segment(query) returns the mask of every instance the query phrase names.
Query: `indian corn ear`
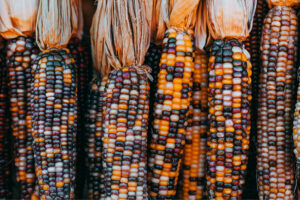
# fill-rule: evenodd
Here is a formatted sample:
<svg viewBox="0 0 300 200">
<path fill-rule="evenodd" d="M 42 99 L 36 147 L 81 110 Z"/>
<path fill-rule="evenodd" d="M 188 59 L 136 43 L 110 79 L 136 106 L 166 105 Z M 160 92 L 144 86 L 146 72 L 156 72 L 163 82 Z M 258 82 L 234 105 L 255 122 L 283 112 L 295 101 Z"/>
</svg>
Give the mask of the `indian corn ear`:
<svg viewBox="0 0 300 200">
<path fill-rule="evenodd" d="M 257 141 L 257 169 L 259 196 L 260 199 L 294 199 L 293 193 L 295 181 L 294 180 L 292 142 L 292 118 L 294 87 L 296 75 L 296 68 L 295 68 L 297 53 L 297 45 L 298 40 L 297 19 L 296 12 L 293 8 L 284 6 L 274 6 L 268 13 L 264 21 L 263 32 L 261 46 L 261 57 L 262 61 L 260 78 L 259 83 L 259 89 L 257 131 L 258 136 Z"/>
<path fill-rule="evenodd" d="M 206 150 L 206 143 L 208 124 L 207 125 L 208 109 L 208 95 L 207 91 L 208 87 L 208 61 L 207 54 L 203 51 L 197 51 L 195 55 L 193 81 L 193 88 L 190 108 L 191 122 L 188 127 L 186 131 L 186 143 L 184 148 L 183 165 L 183 196 L 185 200 L 194 199 L 203 199 L 205 190 L 205 186 Z"/>
<path fill-rule="evenodd" d="M 76 198 L 82 198 L 82 195 L 84 187 L 82 187 L 85 181 L 85 176 L 84 159 L 85 161 L 84 140 L 86 136 L 84 128 L 85 124 L 85 115 L 87 111 L 88 86 L 90 80 L 91 68 L 91 62 L 90 51 L 86 47 L 83 39 L 81 40 L 78 38 L 71 38 L 68 44 L 68 48 L 73 56 L 76 62 L 77 85 L 78 89 L 77 94 L 78 92 L 78 109 L 77 140 L 78 160 L 77 164 L 76 181 Z"/>
<path fill-rule="evenodd" d="M 158 77 L 157 91 L 155 101 L 153 128 L 151 139 L 149 161 L 150 178 L 149 189 L 151 198 L 158 199 L 173 199 L 176 195 L 176 188 L 184 149 L 187 117 L 190 104 L 191 93 L 193 84 L 192 78 L 192 74 L 194 70 L 193 55 L 194 49 L 190 30 L 189 33 L 181 32 L 177 32 L 173 29 L 169 29 L 166 33 L 164 38 L 161 58 L 160 63 L 160 70 Z"/>
<path fill-rule="evenodd" d="M 10 102 L 10 109 L 12 121 L 11 128 L 12 126 L 12 133 L 14 137 L 13 144 L 14 142 L 14 159 L 17 173 L 16 177 L 20 187 L 21 195 L 21 199 L 30 199 L 35 187 L 35 179 L 34 156 L 32 145 L 33 140 L 31 130 L 31 123 L 29 119 L 28 106 L 29 99 L 28 98 L 29 90 L 31 79 L 31 66 L 34 59 L 36 58 L 39 51 L 34 39 L 29 37 L 18 37 L 7 42 L 7 52 L 6 59 L 8 70 Z"/>
<path fill-rule="evenodd" d="M 112 71 L 109 75 L 105 95 L 104 118 L 105 125 L 103 143 L 103 161 L 105 192 L 105 197 L 110 197 L 113 199 L 147 199 L 147 178 L 147 136 L 150 87 L 149 83 L 142 69 L 135 67 L 122 67 L 122 69 Z"/>
<path fill-rule="evenodd" d="M 150 43 L 150 46 L 147 52 L 145 59 L 144 64 L 147 65 L 151 68 L 151 75 L 153 79 L 150 83 L 150 102 L 149 121 L 148 138 L 150 143 L 151 133 L 151 128 L 153 119 L 154 105 L 155 94 L 157 90 L 157 83 L 159 71 L 159 66 L 161 55 L 162 48 L 159 46 L 153 43 Z"/>
<path fill-rule="evenodd" d="M 253 21 L 253 26 L 249 36 L 245 42 L 245 47 L 251 56 L 252 72 L 252 92 L 253 96 L 251 104 L 251 127 L 250 144 L 250 148 L 248 168 L 247 176 L 246 177 L 245 190 L 244 192 L 245 198 L 251 198 L 256 199 L 258 198 L 257 193 L 256 166 L 256 148 L 257 124 L 256 126 L 257 118 L 258 96 L 258 87 L 261 62 L 260 55 L 260 44 L 262 33 L 263 21 L 268 11 L 268 6 L 265 0 L 257 0 L 256 10 Z"/>
<path fill-rule="evenodd" d="M 240 199 L 246 171 L 249 145 L 250 125 L 251 77 L 251 66 L 249 54 L 239 41 L 233 39 L 225 41 L 217 40 L 213 43 L 209 60 L 209 90 L 208 94 L 209 110 L 209 117 L 208 115 L 210 129 L 209 129 L 207 141 L 208 146 L 207 153 L 208 170 L 207 173 L 207 191 L 210 199 Z"/>
<path fill-rule="evenodd" d="M 38 180 L 40 199 L 74 199 L 76 164 L 76 158 L 77 110 L 77 94 L 76 71 L 75 61 L 68 50 L 63 49 L 59 50 L 47 50 L 40 54 L 34 75 L 34 82 L 31 94 L 33 101 L 32 107 L 33 135 L 34 141 L 33 146 L 35 157 L 35 163 L 36 173 Z"/>
<path fill-rule="evenodd" d="M 104 113 L 103 109 L 104 105 L 104 95 L 107 78 L 105 76 L 102 81 L 99 77 L 92 81 L 88 101 L 88 113 L 86 119 L 86 128 L 88 141 L 87 142 L 87 151 L 86 149 L 88 160 L 88 166 L 89 171 L 88 178 L 88 193 L 89 199 L 96 199 L 105 198 L 103 175 L 102 163 L 103 157 L 102 153 L 103 151 L 103 142 L 104 124 L 103 117 Z"/>
<path fill-rule="evenodd" d="M 11 172 L 10 167 L 11 169 L 10 149 L 9 143 L 10 135 L 10 126 L 9 107 L 8 84 L 8 70 L 5 64 L 5 53 L 2 48 L 0 51 L 0 199 L 6 199 L 10 197 L 12 193 L 10 188 L 9 181 L 9 176 Z"/>
</svg>

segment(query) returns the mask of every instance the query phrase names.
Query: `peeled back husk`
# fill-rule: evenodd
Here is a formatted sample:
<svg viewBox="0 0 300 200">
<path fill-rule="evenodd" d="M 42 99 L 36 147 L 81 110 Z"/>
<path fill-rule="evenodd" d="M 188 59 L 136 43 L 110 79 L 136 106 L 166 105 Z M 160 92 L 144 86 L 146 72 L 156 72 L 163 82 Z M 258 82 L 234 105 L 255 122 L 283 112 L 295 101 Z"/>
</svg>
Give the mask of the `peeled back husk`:
<svg viewBox="0 0 300 200">
<path fill-rule="evenodd" d="M 252 28 L 253 16 L 255 12 L 256 6 L 256 0 L 208 0 L 207 4 L 208 26 L 210 33 L 214 39 L 225 39 L 223 38 L 232 39 L 236 39 L 245 40 L 248 36 Z"/>
<path fill-rule="evenodd" d="M 120 69 L 124 66 L 139 66 L 143 64 L 146 53 L 150 44 L 150 30 L 153 0 L 103 0 L 98 2 L 98 6 L 93 19 L 91 30 L 91 39 L 94 67 L 104 76 L 110 73 L 111 69 Z"/>
<path fill-rule="evenodd" d="M 195 25 L 196 21 L 196 16 L 198 5 L 201 0 L 154 0 L 154 5 L 152 17 L 151 31 L 151 35 L 152 41 L 158 44 L 161 44 L 163 39 L 165 35 L 166 30 L 170 28 L 177 28 L 183 31 L 187 31 L 189 29 L 193 29 Z"/>
<path fill-rule="evenodd" d="M 12 39 L 21 36 L 31 36 L 34 34 L 35 30 L 37 12 L 38 10 L 39 0 L 0 0 L 0 33 L 3 38 L 8 39 Z"/>
<path fill-rule="evenodd" d="M 37 43 L 41 50 L 44 50 L 52 48 L 61 48 L 66 47 L 71 37 L 73 31 L 72 22 L 72 13 L 71 15 L 72 6 L 71 1 L 59 0 L 41 0 L 40 2 L 37 19 L 36 32 L 36 39 Z"/>
<path fill-rule="evenodd" d="M 209 40 L 207 24 L 207 17 L 206 12 L 207 14 L 206 0 L 201 0 L 198 7 L 196 17 L 195 29 L 194 33 L 195 37 L 195 45 L 196 49 L 201 50 L 203 50 Z"/>
<path fill-rule="evenodd" d="M 270 8 L 274 7 L 275 6 L 286 6 L 293 7 L 291 6 L 298 7 L 300 4 L 300 0 L 266 0 Z"/>
<path fill-rule="evenodd" d="M 82 5 L 82 1 L 80 0 L 71 0 L 72 12 L 71 10 L 72 20 L 72 38 L 75 37 L 81 39 L 83 35 L 83 29 L 84 23 L 83 16 Z"/>
</svg>

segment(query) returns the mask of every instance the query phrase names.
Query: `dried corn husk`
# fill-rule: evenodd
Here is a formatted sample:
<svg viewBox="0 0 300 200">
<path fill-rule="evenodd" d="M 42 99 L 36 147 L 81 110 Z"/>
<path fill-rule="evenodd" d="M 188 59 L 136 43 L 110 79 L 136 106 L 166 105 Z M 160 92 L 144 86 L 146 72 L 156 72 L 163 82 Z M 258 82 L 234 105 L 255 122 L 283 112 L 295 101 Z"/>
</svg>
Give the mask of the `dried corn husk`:
<svg viewBox="0 0 300 200">
<path fill-rule="evenodd" d="M 266 0 L 270 8 L 271 8 L 275 6 L 299 6 L 300 4 L 300 0 Z"/>
<path fill-rule="evenodd" d="M 37 43 L 41 50 L 44 50 L 52 48 L 60 48 L 65 47 L 68 43 L 71 37 L 73 31 L 72 22 L 72 6 L 71 1 L 59 0 L 41 0 L 40 2 L 37 19 L 36 32 L 36 37 Z"/>
<path fill-rule="evenodd" d="M 198 5 L 201 0 L 154 0 L 154 6 L 152 15 L 151 34 L 152 41 L 158 44 L 162 42 L 165 33 L 168 28 L 175 27 L 182 30 L 186 31 L 186 30 L 194 28 L 196 21 L 196 16 Z"/>
<path fill-rule="evenodd" d="M 252 28 L 253 16 L 255 12 L 256 6 L 256 0 L 208 0 L 207 3 L 208 25 L 210 33 L 214 39 L 234 38 L 244 40 L 249 34 Z"/>
<path fill-rule="evenodd" d="M 195 32 L 194 30 L 195 40 L 195 45 L 196 49 L 201 50 L 203 50 L 206 44 L 209 39 L 208 35 L 207 22 L 207 17 L 206 12 L 207 14 L 206 0 L 201 0 L 203 1 L 200 1 L 197 11 L 196 17 Z"/>
<path fill-rule="evenodd" d="M 92 51 L 95 67 L 103 76 L 108 74 L 111 70 L 111 68 L 118 69 L 124 66 L 139 66 L 143 64 L 145 55 L 150 44 L 150 30 L 153 0 L 103 0 L 98 2 L 97 9 L 93 19 L 91 30 L 91 35 Z"/>
<path fill-rule="evenodd" d="M 39 0 L 0 0 L 0 33 L 3 38 L 7 39 L 11 39 L 15 38 L 19 36 L 32 36 L 35 30 L 36 20 L 37 13 L 38 9 Z"/>
<path fill-rule="evenodd" d="M 163 15 L 161 11 L 161 1 L 163 0 L 153 0 L 152 18 L 151 25 L 151 41 L 156 43 L 158 44 L 162 42 L 166 29 L 166 25 L 164 21 Z"/>
<path fill-rule="evenodd" d="M 82 6 L 82 1 L 80 0 L 73 0 L 71 1 L 72 5 L 72 12 L 71 10 L 72 16 L 72 29 L 73 27 L 72 33 L 72 37 L 76 37 L 80 39 L 82 38 L 83 34 L 83 28 L 84 24 Z"/>
</svg>

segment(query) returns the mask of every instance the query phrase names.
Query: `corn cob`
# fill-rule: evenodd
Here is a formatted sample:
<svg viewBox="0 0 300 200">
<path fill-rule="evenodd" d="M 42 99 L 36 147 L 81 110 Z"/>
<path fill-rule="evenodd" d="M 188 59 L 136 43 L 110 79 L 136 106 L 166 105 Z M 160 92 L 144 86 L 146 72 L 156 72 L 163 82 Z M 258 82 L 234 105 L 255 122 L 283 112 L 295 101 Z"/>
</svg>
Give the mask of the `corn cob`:
<svg viewBox="0 0 300 200">
<path fill-rule="evenodd" d="M 40 199 L 74 199 L 76 163 L 76 148 L 77 108 L 76 71 L 75 61 L 65 48 L 60 50 L 46 50 L 37 58 L 38 62 L 34 75 L 34 84 L 32 89 L 33 109 L 33 134 L 34 140 L 33 144 L 35 156 L 35 160 L 36 174 L 38 179 Z"/>
<path fill-rule="evenodd" d="M 106 198 L 100 195 L 105 195 L 104 190 L 104 184 L 102 180 L 103 176 L 102 169 L 102 157 L 103 146 L 102 142 L 103 134 L 103 117 L 104 95 L 104 91 L 107 79 L 108 78 L 104 78 L 101 82 L 99 78 L 98 78 L 92 82 L 89 96 L 88 105 L 89 106 L 86 127 L 88 139 L 87 147 L 88 147 L 86 151 L 88 156 L 88 166 L 89 170 L 88 181 L 88 191 L 89 199 L 95 199 Z"/>
<path fill-rule="evenodd" d="M 152 71 L 151 75 L 153 79 L 153 81 L 151 81 L 150 88 L 151 86 L 150 99 L 150 108 L 152 108 L 154 103 L 153 102 L 152 100 L 154 100 L 155 93 L 157 90 L 157 79 L 159 72 L 159 64 L 161 56 L 161 50 L 162 52 L 161 46 L 159 46 L 153 43 L 150 43 L 150 46 L 146 55 L 145 59 L 144 64 L 150 66 Z"/>
<path fill-rule="evenodd" d="M 250 146 L 250 150 L 248 168 L 247 166 L 248 172 L 246 178 L 246 182 L 245 186 L 244 191 L 245 198 L 258 199 L 257 193 L 256 166 L 256 146 L 257 126 L 256 124 L 257 120 L 258 92 L 258 88 L 260 69 L 261 62 L 260 59 L 260 44 L 262 32 L 263 21 L 268 11 L 268 6 L 265 0 L 257 0 L 256 12 L 254 17 L 252 30 L 250 35 L 244 43 L 247 50 L 251 54 L 252 74 L 252 90 L 253 96 L 251 104 L 251 125 Z"/>
<path fill-rule="evenodd" d="M 208 143 L 207 158 L 208 162 L 207 181 L 207 187 L 209 199 L 240 199 L 242 192 L 242 185 L 244 181 L 249 146 L 250 124 L 250 108 L 251 94 L 250 90 L 251 78 L 251 64 L 248 62 L 249 56 L 248 52 L 244 49 L 241 43 L 236 40 L 227 40 L 229 41 L 216 40 L 213 44 L 209 61 L 209 116 L 208 116 L 210 128 L 208 135 Z"/>
<path fill-rule="evenodd" d="M 195 68 L 193 76 L 193 87 L 191 103 L 190 107 L 191 121 L 186 131 L 186 142 L 184 150 L 183 177 L 183 199 L 203 199 L 205 183 L 205 167 L 207 126 L 208 102 L 207 96 L 208 80 L 207 66 L 208 62 L 207 56 L 205 52 L 196 52 L 195 57 Z"/>
<path fill-rule="evenodd" d="M 8 73 L 7 68 L 5 64 L 5 53 L 3 49 L 1 49 L 0 52 L 0 199 L 6 199 L 10 197 L 11 195 L 10 187 L 9 183 L 10 167 L 10 156 L 9 152 L 10 148 L 9 143 L 9 137 L 10 131 L 9 127 L 10 121 L 8 116 L 9 114 L 8 83 L 8 79 L 7 77 Z"/>
<path fill-rule="evenodd" d="M 154 112 L 153 130 L 150 148 L 149 166 L 150 174 L 150 179 L 149 188 L 151 198 L 160 199 L 170 199 L 175 198 L 177 181 L 179 173 L 185 140 L 185 125 L 187 118 L 187 112 L 189 108 L 192 85 L 192 74 L 194 69 L 193 56 L 193 47 L 192 38 L 190 37 L 191 33 L 176 32 L 175 30 L 169 29 L 166 33 L 163 45 L 162 54 L 160 64 L 160 71 L 158 77 L 158 89 L 156 95 Z"/>
<path fill-rule="evenodd" d="M 17 169 L 17 180 L 20 186 L 21 196 L 22 199 L 29 199 L 34 190 L 35 181 L 34 164 L 34 157 L 32 147 L 32 136 L 30 130 L 30 124 L 26 123 L 27 111 L 27 89 L 30 82 L 29 78 L 32 60 L 34 60 L 38 53 L 38 49 L 33 38 L 18 37 L 18 38 L 8 41 L 7 46 L 7 56 L 6 54 L 7 66 L 9 71 L 8 75 L 9 79 L 10 108 L 12 119 L 12 131 L 14 138 L 14 154 L 15 165 Z"/>
<path fill-rule="evenodd" d="M 76 198 L 82 198 L 83 187 L 85 174 L 84 165 L 85 154 L 84 151 L 84 145 L 83 141 L 85 136 L 85 132 L 84 128 L 85 122 L 85 114 L 87 110 L 87 98 L 88 84 L 90 80 L 90 74 L 91 69 L 90 65 L 91 61 L 90 54 L 89 50 L 84 47 L 83 41 L 78 38 L 72 38 L 69 42 L 68 47 L 76 62 L 77 69 L 76 70 L 77 75 L 78 97 L 78 117 L 77 132 L 78 130 L 77 137 L 77 144 L 78 156 L 77 161 L 76 184 Z"/>
<path fill-rule="evenodd" d="M 147 136 L 150 87 L 146 77 L 139 73 L 138 67 L 123 67 L 122 69 L 112 71 L 109 75 L 108 81 L 106 89 L 105 107 L 104 111 L 105 115 L 105 125 L 103 143 L 104 150 L 103 159 L 105 190 L 105 196 L 114 199 L 147 199 L 146 177 L 147 173 L 146 167 L 147 163 Z"/>
<path fill-rule="evenodd" d="M 153 43 L 150 43 L 150 46 L 147 52 L 145 59 L 144 64 L 149 66 L 150 67 L 152 71 L 151 75 L 153 79 L 150 83 L 150 102 L 149 106 L 150 110 L 149 109 L 148 136 L 148 146 L 150 146 L 151 137 L 152 127 L 152 123 L 154 119 L 153 112 L 154 114 L 154 108 L 155 94 L 157 90 L 157 83 L 159 71 L 159 66 L 161 55 L 161 50 L 162 52 L 161 46 L 159 46 Z"/>
<path fill-rule="evenodd" d="M 259 100 L 257 130 L 258 137 L 257 160 L 257 171 L 259 190 L 259 199 L 293 199 L 294 179 L 293 165 L 291 115 L 293 100 L 293 94 L 295 79 L 295 69 L 298 37 L 296 12 L 293 8 L 284 6 L 274 6 L 268 13 L 264 21 L 261 49 L 261 57 L 262 61 L 259 88 Z"/>
</svg>

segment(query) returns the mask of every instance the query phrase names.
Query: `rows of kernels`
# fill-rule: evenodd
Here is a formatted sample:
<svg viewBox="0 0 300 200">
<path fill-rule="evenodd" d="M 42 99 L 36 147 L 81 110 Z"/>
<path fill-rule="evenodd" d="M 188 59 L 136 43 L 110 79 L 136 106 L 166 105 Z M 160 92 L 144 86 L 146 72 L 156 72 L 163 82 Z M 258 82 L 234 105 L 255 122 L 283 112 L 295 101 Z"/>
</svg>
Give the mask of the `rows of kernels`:
<svg viewBox="0 0 300 200">
<path fill-rule="evenodd" d="M 147 198 L 146 183 L 146 168 L 147 164 L 146 159 L 147 137 L 149 102 L 150 89 L 149 84 L 145 77 L 139 74 L 136 67 L 123 67 L 122 69 L 113 71 L 109 75 L 108 82 L 106 87 L 105 108 L 104 107 L 105 119 L 103 145 L 103 162 L 105 189 L 105 196 L 114 199 L 143 199 Z"/>
<path fill-rule="evenodd" d="M 149 106 L 150 108 L 149 113 L 149 117 L 148 140 L 148 145 L 150 145 L 152 128 L 152 123 L 154 119 L 154 115 L 153 117 L 154 112 L 154 108 L 155 94 L 157 90 L 157 83 L 159 71 L 159 66 L 161 55 L 162 47 L 151 43 L 145 58 L 145 60 L 144 64 L 149 66 L 151 69 L 151 75 L 153 79 L 150 83 L 150 102 Z"/>
<path fill-rule="evenodd" d="M 160 69 L 159 66 L 161 55 L 161 50 L 162 52 L 161 46 L 151 43 L 147 53 L 145 57 L 145 61 L 144 64 L 149 66 L 151 69 L 151 75 L 153 79 L 150 84 L 151 88 L 151 99 L 155 100 L 154 99 L 154 96 L 157 90 L 157 79 L 159 72 Z"/>
<path fill-rule="evenodd" d="M 277 199 L 282 198 L 289 199 L 293 199 L 294 181 L 293 169 L 292 140 L 291 115 L 293 99 L 293 89 L 295 81 L 295 70 L 297 47 L 296 49 L 297 37 L 297 20 L 296 13 L 291 7 L 277 6 L 270 10 L 264 22 L 263 35 L 262 34 L 261 52 L 262 66 L 259 85 L 259 98 L 257 130 L 258 138 L 257 172 L 259 189 L 259 199 Z"/>
<path fill-rule="evenodd" d="M 245 188 L 243 193 L 245 197 L 254 198 L 252 199 L 258 198 L 257 193 L 256 167 L 256 147 L 257 125 L 256 126 L 257 118 L 258 94 L 258 88 L 260 69 L 261 64 L 260 59 L 260 45 L 261 37 L 262 33 L 263 21 L 268 10 L 268 6 L 265 0 L 257 0 L 257 4 L 255 14 L 253 21 L 253 26 L 250 35 L 245 43 L 245 48 L 249 51 L 251 55 L 252 73 L 252 90 L 253 98 L 251 102 L 251 125 L 250 146 L 249 159 L 248 170 L 246 178 Z"/>
<path fill-rule="evenodd" d="M 104 190 L 104 184 L 102 179 L 103 175 L 102 170 L 102 156 L 103 147 L 102 143 L 103 135 L 103 108 L 104 104 L 103 97 L 107 78 L 104 77 L 102 81 L 98 78 L 93 81 L 90 90 L 88 101 L 88 114 L 86 124 L 87 138 L 88 136 L 87 147 L 88 164 L 87 167 L 89 168 L 88 181 L 88 185 L 89 199 L 98 199 L 103 198 Z"/>
<path fill-rule="evenodd" d="M 10 165 L 9 142 L 9 138 L 10 130 L 9 132 L 10 126 L 9 108 L 8 83 L 8 70 L 5 63 L 5 60 L 4 49 L 0 50 L 0 199 L 6 199 L 10 197 L 11 193 L 9 182 L 9 176 L 11 171 L 10 169 Z"/>
<path fill-rule="evenodd" d="M 26 121 L 28 116 L 27 109 L 28 102 L 27 100 L 28 91 L 27 91 L 30 81 L 30 70 L 32 62 L 36 57 L 38 53 L 38 49 L 33 38 L 18 37 L 18 38 L 8 41 L 6 49 L 7 49 L 6 57 L 7 65 L 9 72 L 8 74 L 9 80 L 10 108 L 12 123 L 11 125 L 12 129 L 12 133 L 14 137 L 13 144 L 14 142 L 14 159 L 17 170 L 17 175 L 16 173 L 17 181 L 20 185 L 21 197 L 29 200 L 34 190 L 35 181 L 34 164 L 34 157 L 32 147 L 32 139 L 30 121 Z"/>
<path fill-rule="evenodd" d="M 91 67 L 91 60 L 89 48 L 85 48 L 83 39 L 81 40 L 78 38 L 71 38 L 68 45 L 68 50 L 69 48 L 71 54 L 74 58 L 76 62 L 76 67 L 78 95 L 78 109 L 77 140 L 78 160 L 84 160 L 85 157 L 84 144 L 82 141 L 84 141 L 86 135 L 85 134 L 84 125 L 85 127 L 85 116 L 87 109 L 88 85 L 90 81 Z M 76 183 L 76 198 L 82 198 L 83 188 L 85 173 L 84 162 L 77 162 Z"/>
<path fill-rule="evenodd" d="M 163 198 L 170 199 L 175 197 L 177 181 L 182 157 L 185 140 L 185 125 L 190 102 L 192 78 L 192 74 L 194 70 L 193 57 L 193 46 L 191 38 L 188 34 L 169 29 L 165 36 L 160 64 L 160 71 L 158 77 L 158 88 L 155 100 L 155 109 L 153 125 L 153 132 L 151 136 L 150 153 L 149 159 L 150 181 L 149 185 L 150 195 L 153 198 Z"/>
<path fill-rule="evenodd" d="M 242 192 L 242 185 L 244 182 L 244 171 L 246 167 L 249 146 L 250 116 L 249 117 L 251 95 L 250 91 L 251 77 L 251 70 L 248 64 L 248 53 L 237 40 L 227 40 L 229 41 L 216 40 L 213 45 L 211 51 L 211 55 L 209 61 L 209 91 L 208 95 L 209 109 L 209 116 L 208 116 L 210 128 L 207 140 L 208 147 L 207 152 L 208 167 L 207 176 L 207 184 L 208 194 L 210 199 L 240 199 Z"/>
<path fill-rule="evenodd" d="M 193 88 L 190 109 L 191 118 L 191 122 L 187 128 L 186 133 L 186 142 L 184 150 L 183 177 L 183 191 L 184 199 L 203 199 L 205 183 L 205 173 L 206 151 L 207 123 L 207 115 L 208 110 L 207 106 L 208 70 L 207 68 L 208 62 L 207 56 L 205 52 L 196 52 L 195 56 L 194 67 L 195 67 L 193 77 Z"/>
<path fill-rule="evenodd" d="M 75 60 L 69 54 L 67 50 L 44 51 L 41 55 L 34 73 L 34 82 L 31 94 L 33 99 L 33 115 L 32 119 L 33 123 L 33 135 L 34 139 L 33 146 L 35 157 L 36 174 L 38 179 L 40 199 L 74 199 L 76 160 L 77 109 L 76 71 Z"/>
</svg>

